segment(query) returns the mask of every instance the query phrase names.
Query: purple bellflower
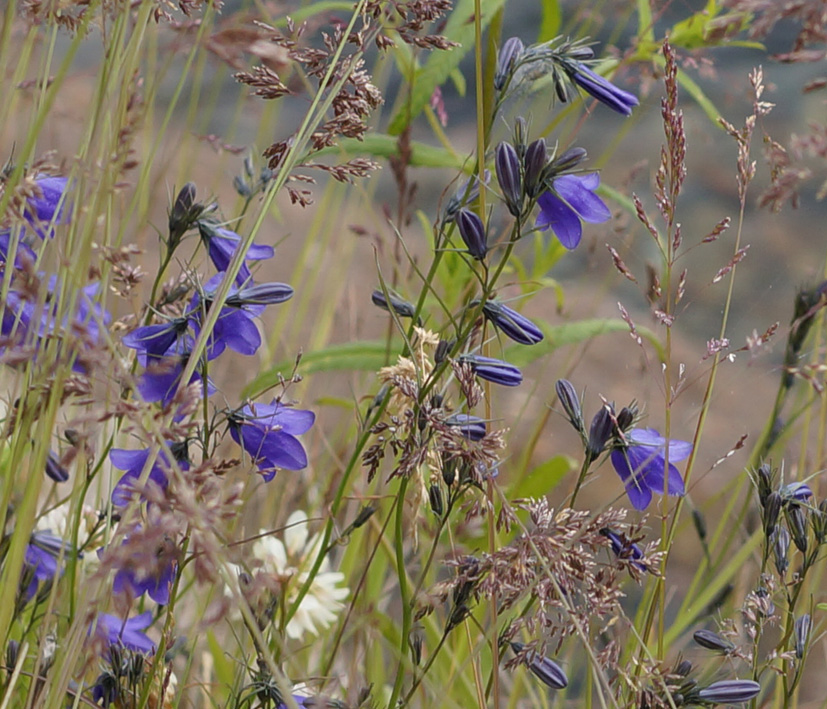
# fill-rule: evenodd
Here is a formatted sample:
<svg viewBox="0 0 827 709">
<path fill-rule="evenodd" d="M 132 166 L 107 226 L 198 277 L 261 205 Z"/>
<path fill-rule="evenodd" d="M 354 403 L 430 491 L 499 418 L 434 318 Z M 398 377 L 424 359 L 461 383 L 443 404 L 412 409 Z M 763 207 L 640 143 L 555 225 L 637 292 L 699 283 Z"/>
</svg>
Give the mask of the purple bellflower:
<svg viewBox="0 0 827 709">
<path fill-rule="evenodd" d="M 569 250 L 575 249 L 581 241 L 582 235 L 581 220 L 590 223 L 601 223 L 610 219 L 611 213 L 607 206 L 594 192 L 599 185 L 600 179 L 598 172 L 585 175 L 565 174 L 555 178 L 551 184 L 551 189 L 540 195 L 538 201 L 541 210 L 536 222 L 537 228 L 546 231 L 551 228 L 563 246 Z"/>
<path fill-rule="evenodd" d="M 226 271 L 242 241 L 241 237 L 234 232 L 209 221 L 198 221 L 200 235 L 207 247 L 209 256 L 218 271 L 222 272 Z M 241 286 L 253 279 L 246 261 L 252 261 L 264 260 L 274 257 L 274 248 L 268 245 L 252 244 L 245 256 L 245 260 L 236 278 L 236 284 Z"/>
<path fill-rule="evenodd" d="M 536 344 L 545 339 L 542 331 L 532 322 L 513 309 L 496 300 L 489 300 L 484 303 L 482 309 L 484 317 L 508 337 L 518 343 L 528 345 Z M 472 305 L 478 304 L 476 300 Z"/>
<path fill-rule="evenodd" d="M 151 361 L 146 361 L 147 369 L 138 380 L 137 389 L 143 399 L 148 402 L 160 402 L 165 406 L 172 400 L 179 388 L 184 369 L 190 356 L 190 348 L 194 342 L 188 335 L 184 342 L 178 341 L 174 343 L 172 347 L 164 356 Z M 203 377 L 197 367 L 188 383 L 203 382 Z M 207 380 L 206 393 L 209 397 L 217 390 L 211 381 Z"/>
<path fill-rule="evenodd" d="M 24 560 L 24 568 L 31 571 L 24 576 L 30 581 L 22 595 L 27 601 L 34 597 L 38 590 L 40 584 L 52 583 L 63 574 L 63 568 L 58 565 L 62 556 L 64 559 L 74 552 L 73 545 L 49 531 L 35 531 L 31 536 L 29 544 L 25 547 Z"/>
<path fill-rule="evenodd" d="M 156 649 L 155 643 L 142 631 L 151 625 L 153 618 L 153 611 L 147 611 L 130 619 L 122 619 L 106 613 L 100 613 L 90 626 L 88 633 L 90 635 L 94 634 L 105 642 L 108 647 L 121 647 L 134 652 L 145 654 L 153 654 Z"/>
<path fill-rule="evenodd" d="M 65 201 L 64 197 L 68 183 L 67 178 L 42 175 L 35 178 L 36 185 L 42 196 L 32 196 L 27 199 L 28 204 L 24 212 L 24 217 L 41 239 L 50 238 L 54 233 L 51 225 L 68 222 L 68 216 L 64 216 Z"/>
<path fill-rule="evenodd" d="M 474 373 L 481 379 L 505 386 L 518 386 L 523 380 L 521 370 L 505 361 L 480 355 L 464 355 L 460 357 L 460 362 L 469 365 Z"/>
<path fill-rule="evenodd" d="M 120 508 L 128 505 L 138 482 L 141 478 L 150 454 L 150 449 L 138 450 L 112 449 L 109 454 L 110 460 L 116 468 L 125 471 L 113 490 L 111 498 L 113 506 Z M 163 451 L 159 451 L 148 474 L 147 482 L 156 485 L 164 491 L 169 483 L 167 471 L 171 468 L 167 455 Z M 186 443 L 173 443 L 170 447 L 174 457 L 182 470 L 189 470 Z"/>
<path fill-rule="evenodd" d="M 248 404 L 230 414 L 228 421 L 231 436 L 250 456 L 266 482 L 272 481 L 278 468 L 289 470 L 299 470 L 305 468 L 308 463 L 306 452 L 296 436 L 306 433 L 315 423 L 315 415 L 312 411 L 295 409 L 285 406 L 275 399 L 270 405 L 258 404 Z"/>
<path fill-rule="evenodd" d="M 188 317 L 178 317 L 162 323 L 137 327 L 122 338 L 122 342 L 126 347 L 137 350 L 144 355 L 147 361 L 163 357 L 179 340 L 185 336 L 189 326 Z"/>
<path fill-rule="evenodd" d="M 633 108 L 639 104 L 638 98 L 634 95 L 619 88 L 580 62 L 568 61 L 564 65 L 567 74 L 574 83 L 593 97 L 611 109 L 625 116 L 631 115 Z"/>
<path fill-rule="evenodd" d="M 165 537 L 163 543 L 151 554 L 146 553 L 140 546 L 135 547 L 128 560 L 123 561 L 113 580 L 112 592 L 116 594 L 126 594 L 132 598 L 137 598 L 146 593 L 159 605 L 168 605 L 170 598 L 170 593 L 177 571 L 177 548 L 171 538 Z M 141 527 L 136 524 L 135 533 L 141 535 Z M 123 545 L 129 544 L 129 540 L 124 538 Z"/>
<path fill-rule="evenodd" d="M 613 466 L 625 485 L 627 494 L 635 509 L 644 511 L 651 501 L 653 492 L 663 494 L 665 489 L 671 495 L 683 495 L 685 491 L 683 480 L 673 462 L 685 460 L 692 451 L 692 444 L 684 441 L 664 439 L 655 429 L 633 429 L 625 433 L 627 444 L 616 447 L 610 455 Z M 664 474 L 666 467 L 665 457 L 667 450 L 669 455 L 668 478 L 665 486 Z"/>
</svg>

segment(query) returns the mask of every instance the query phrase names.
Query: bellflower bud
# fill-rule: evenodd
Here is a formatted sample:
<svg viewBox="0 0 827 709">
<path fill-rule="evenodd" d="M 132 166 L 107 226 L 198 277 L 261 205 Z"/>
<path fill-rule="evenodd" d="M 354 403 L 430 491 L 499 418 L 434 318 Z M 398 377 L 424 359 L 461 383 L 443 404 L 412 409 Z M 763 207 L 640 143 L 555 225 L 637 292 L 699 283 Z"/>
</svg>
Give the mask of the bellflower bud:
<svg viewBox="0 0 827 709">
<path fill-rule="evenodd" d="M 617 112 L 625 116 L 631 115 L 633 107 L 639 104 L 638 98 L 632 94 L 619 88 L 583 64 L 575 61 L 567 61 L 562 65 L 568 76 L 575 84 L 602 103 Z"/>
<path fill-rule="evenodd" d="M 459 210 L 456 221 L 461 237 L 467 248 L 470 255 L 477 260 L 481 260 L 485 258 L 487 251 L 487 236 L 484 224 L 479 216 L 475 213 L 467 209 L 463 208 Z"/>
<path fill-rule="evenodd" d="M 407 317 L 412 318 L 415 313 L 415 307 L 410 303 L 394 295 L 389 293 L 389 300 L 382 291 L 377 289 L 372 292 L 371 299 L 374 305 L 385 310 L 394 312 L 400 317 Z"/>
<path fill-rule="evenodd" d="M 475 374 L 482 379 L 504 386 L 518 386 L 523 380 L 522 374 L 518 368 L 504 361 L 479 355 L 465 355 L 460 358 L 460 362 L 467 364 L 471 367 Z"/>
<path fill-rule="evenodd" d="M 434 361 L 437 365 L 442 363 L 456 344 L 456 339 L 445 340 L 441 338 L 436 348 L 434 356 Z"/>
<path fill-rule="evenodd" d="M 698 697 L 703 700 L 708 702 L 724 704 L 739 704 L 750 700 L 757 696 L 761 690 L 761 686 L 757 682 L 750 680 L 726 680 L 724 681 L 716 682 L 702 689 L 698 693 Z"/>
<path fill-rule="evenodd" d="M 434 514 L 440 519 L 444 513 L 444 499 L 441 488 L 436 484 L 432 484 L 428 490 L 430 506 Z"/>
<path fill-rule="evenodd" d="M 623 407 L 616 417 L 617 425 L 620 431 L 624 432 L 628 430 L 633 424 L 638 412 L 636 406 L 633 405 L 629 407 Z"/>
<path fill-rule="evenodd" d="M 560 379 L 555 383 L 555 389 L 559 400 L 570 422 L 575 429 L 583 435 L 585 428 L 580 400 L 573 385 L 568 380 Z"/>
<path fill-rule="evenodd" d="M 603 405 L 591 421 L 587 446 L 587 450 L 590 460 L 595 460 L 603 451 L 607 442 L 612 435 L 614 428 L 613 413 L 608 405 Z"/>
<path fill-rule="evenodd" d="M 495 300 L 489 300 L 484 303 L 482 310 L 484 317 L 509 338 L 520 344 L 530 345 L 540 343 L 544 338 L 542 331 L 532 322 L 511 308 Z"/>
<path fill-rule="evenodd" d="M 458 427 L 463 436 L 468 439 L 474 441 L 480 441 L 486 434 L 487 430 L 485 421 L 478 417 L 466 414 L 459 413 L 446 418 L 444 422 L 449 425 Z"/>
<path fill-rule="evenodd" d="M 526 659 L 527 663 L 530 670 L 538 679 L 549 687 L 556 690 L 563 689 L 568 686 L 568 680 L 564 671 L 552 660 L 544 656 L 534 653 L 530 653 Z M 525 647 L 520 643 L 512 642 L 511 646 L 515 653 L 519 653 Z"/>
<path fill-rule="evenodd" d="M 759 497 L 762 507 L 765 507 L 767 498 L 772 491 L 773 484 L 771 467 L 767 464 L 762 464 L 756 472 L 757 485 Z"/>
<path fill-rule="evenodd" d="M 498 52 L 497 65 L 494 77 L 494 87 L 498 92 L 504 89 L 509 83 L 514 70 L 515 66 L 520 60 L 525 49 L 523 42 L 517 37 L 510 37 L 503 45 L 500 51 Z"/>
<path fill-rule="evenodd" d="M 795 651 L 796 656 L 799 660 L 803 659 L 807 647 L 812 624 L 810 614 L 804 614 L 795 620 L 794 627 Z"/>
<path fill-rule="evenodd" d="M 475 175 L 461 184 L 454 194 L 448 201 L 444 211 L 443 222 L 447 223 L 453 221 L 462 207 L 473 202 L 479 197 L 480 189 L 480 181 Z M 488 184 L 490 177 L 490 172 L 485 170 L 482 183 Z"/>
<path fill-rule="evenodd" d="M 789 533 L 785 527 L 778 527 L 773 539 L 773 551 L 776 569 L 781 577 L 783 578 L 789 566 L 788 552 L 791 539 Z"/>
<path fill-rule="evenodd" d="M 733 644 L 713 631 L 704 629 L 696 631 L 693 635 L 693 641 L 702 647 L 719 653 L 727 655 L 732 652 L 734 648 Z"/>
<path fill-rule="evenodd" d="M 775 529 L 782 506 L 782 499 L 780 495 L 777 491 L 773 491 L 767 496 L 763 512 L 763 522 L 765 535 L 769 537 Z"/>
<path fill-rule="evenodd" d="M 515 148 L 507 142 L 501 142 L 497 148 L 495 161 L 498 181 L 508 209 L 512 216 L 517 217 L 521 215 L 523 208 L 522 182 L 520 162 Z"/>
<path fill-rule="evenodd" d="M 544 139 L 540 138 L 529 145 L 524 158 L 525 188 L 527 196 L 531 199 L 535 198 L 546 189 L 543 177 L 548 160 L 547 153 L 547 147 Z"/>
<path fill-rule="evenodd" d="M 555 175 L 574 168 L 587 158 L 587 151 L 579 147 L 575 147 L 567 150 L 561 155 L 555 158 L 552 163 L 552 170 Z"/>
<path fill-rule="evenodd" d="M 795 545 L 802 553 L 806 553 L 808 547 L 807 528 L 807 521 L 805 513 L 803 509 L 797 505 L 789 505 L 785 510 L 785 516 L 789 530 Z"/>
</svg>

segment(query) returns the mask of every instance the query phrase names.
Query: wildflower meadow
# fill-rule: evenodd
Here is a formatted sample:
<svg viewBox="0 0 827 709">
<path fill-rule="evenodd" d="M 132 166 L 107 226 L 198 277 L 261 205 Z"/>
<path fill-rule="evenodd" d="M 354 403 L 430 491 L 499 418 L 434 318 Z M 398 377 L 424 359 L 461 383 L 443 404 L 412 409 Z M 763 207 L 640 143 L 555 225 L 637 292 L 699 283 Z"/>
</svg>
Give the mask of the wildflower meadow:
<svg viewBox="0 0 827 709">
<path fill-rule="evenodd" d="M 9 0 L 0 9 L 0 709 L 91 707 L 272 709 L 531 708 L 827 707 L 827 37 L 824 0 Z"/>
</svg>

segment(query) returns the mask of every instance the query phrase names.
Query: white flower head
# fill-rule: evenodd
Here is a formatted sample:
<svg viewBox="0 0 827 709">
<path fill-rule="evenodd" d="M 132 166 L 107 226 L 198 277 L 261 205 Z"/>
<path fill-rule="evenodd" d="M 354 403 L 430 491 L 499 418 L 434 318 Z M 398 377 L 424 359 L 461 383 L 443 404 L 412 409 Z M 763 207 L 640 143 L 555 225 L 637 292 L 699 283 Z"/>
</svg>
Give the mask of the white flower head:
<svg viewBox="0 0 827 709">
<path fill-rule="evenodd" d="M 282 540 L 272 536 L 262 536 L 253 544 L 252 553 L 259 563 L 261 572 L 271 576 L 279 582 L 285 595 L 285 605 L 290 608 L 307 579 L 320 550 L 322 539 L 319 534 L 309 537 L 307 515 L 298 509 L 288 519 Z M 343 602 L 349 594 L 349 589 L 341 585 L 346 578 L 341 572 L 331 571 L 329 559 L 325 557 L 298 609 L 286 626 L 287 637 L 300 640 L 306 633 L 315 635 L 332 624 L 344 606 Z"/>
</svg>

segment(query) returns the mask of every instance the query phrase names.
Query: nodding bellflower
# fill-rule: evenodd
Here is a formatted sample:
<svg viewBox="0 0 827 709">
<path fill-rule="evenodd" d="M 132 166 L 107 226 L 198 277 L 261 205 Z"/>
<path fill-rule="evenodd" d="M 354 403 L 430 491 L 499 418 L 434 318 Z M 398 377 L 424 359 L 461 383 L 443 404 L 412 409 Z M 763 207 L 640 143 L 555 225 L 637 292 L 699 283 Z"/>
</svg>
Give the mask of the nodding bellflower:
<svg viewBox="0 0 827 709">
<path fill-rule="evenodd" d="M 128 505 L 138 482 L 141 478 L 151 452 L 151 449 L 136 450 L 112 449 L 109 454 L 111 463 L 118 469 L 125 471 L 113 489 L 111 499 L 113 507 L 120 508 Z M 148 473 L 147 482 L 156 485 L 162 490 L 166 490 L 169 483 L 167 471 L 172 468 L 165 451 L 159 451 L 151 468 Z M 170 444 L 170 449 L 181 470 L 189 470 L 189 464 L 186 442 L 178 442 Z"/>
<path fill-rule="evenodd" d="M 132 618 L 124 619 L 105 613 L 99 613 L 95 620 L 90 624 L 88 634 L 93 634 L 103 640 L 107 646 L 107 653 L 110 647 L 121 647 L 134 652 L 145 654 L 153 654 L 156 649 L 155 643 L 142 631 L 151 625 L 153 618 L 153 611 L 147 611 Z"/>
<path fill-rule="evenodd" d="M 541 194 L 537 199 L 540 211 L 535 224 L 538 229 L 546 232 L 550 227 L 563 246 L 569 250 L 575 249 L 580 243 L 582 236 L 582 220 L 591 223 L 602 223 L 611 218 L 611 213 L 607 206 L 595 193 L 600 181 L 598 172 L 585 175 L 565 174 L 553 179 L 550 189 Z"/>
<path fill-rule="evenodd" d="M 243 239 L 236 233 L 208 220 L 200 220 L 198 224 L 200 235 L 207 248 L 209 256 L 218 271 L 225 273 Z M 236 284 L 242 286 L 253 279 L 246 261 L 252 261 L 265 260 L 274 257 L 274 250 L 272 246 L 261 244 L 252 244 L 245 256 L 245 261 L 242 265 L 236 278 Z"/>
<path fill-rule="evenodd" d="M 159 605 L 168 605 L 170 598 L 170 593 L 177 570 L 177 548 L 172 538 L 166 537 L 150 554 L 139 546 L 130 548 L 130 556 L 122 562 L 113 580 L 112 591 L 116 594 L 127 594 L 130 598 L 137 599 L 145 593 Z M 140 525 L 136 525 L 134 532 L 140 536 L 141 530 Z M 122 546 L 129 546 L 129 538 L 123 540 Z"/>
<path fill-rule="evenodd" d="M 68 216 L 64 215 L 65 197 L 68 182 L 68 178 L 44 175 L 37 175 L 34 180 L 40 194 L 31 196 L 27 200 L 27 205 L 24 211 L 24 217 L 41 239 L 50 238 L 54 235 L 53 224 L 68 223 Z"/>
<path fill-rule="evenodd" d="M 22 577 L 29 581 L 23 593 L 24 600 L 28 601 L 35 596 L 41 583 L 46 584 L 51 584 L 63 574 L 63 569 L 59 564 L 60 559 L 64 560 L 74 553 L 73 545 L 50 531 L 34 531 L 31 536 L 24 553 L 24 569 L 29 571 Z"/>
<path fill-rule="evenodd" d="M 231 436 L 250 456 L 267 483 L 273 479 L 278 469 L 297 470 L 305 468 L 308 463 L 307 454 L 296 436 L 306 433 L 315 423 L 315 415 L 312 411 L 295 409 L 286 406 L 275 399 L 270 405 L 258 404 L 248 404 L 231 413 L 228 419 Z"/>
<path fill-rule="evenodd" d="M 627 494 L 634 508 L 638 510 L 645 510 L 651 501 L 653 492 L 663 494 L 665 489 L 671 495 L 683 495 L 685 491 L 683 480 L 673 462 L 684 460 L 692 452 L 692 444 L 684 441 L 664 439 L 655 429 L 631 429 L 625 433 L 625 442 L 617 442 L 610 456 L 613 466 L 625 485 Z M 667 450 L 669 456 L 668 477 L 665 482 L 666 462 L 665 458 Z"/>
<path fill-rule="evenodd" d="M 482 309 L 484 317 L 506 336 L 518 343 L 528 345 L 536 344 L 545 339 L 542 331 L 532 322 L 513 309 L 496 300 L 488 300 L 483 305 Z M 472 301 L 471 306 L 477 305 L 479 301 Z"/>
</svg>

